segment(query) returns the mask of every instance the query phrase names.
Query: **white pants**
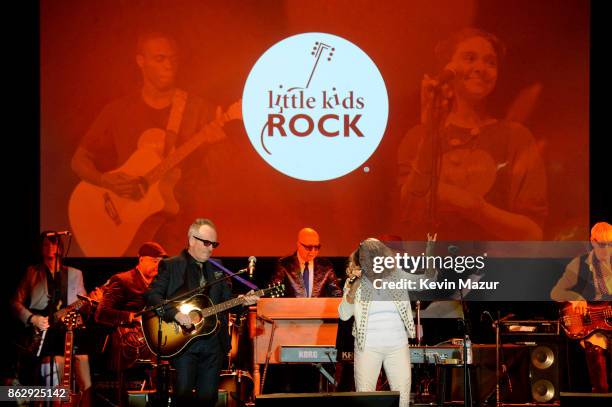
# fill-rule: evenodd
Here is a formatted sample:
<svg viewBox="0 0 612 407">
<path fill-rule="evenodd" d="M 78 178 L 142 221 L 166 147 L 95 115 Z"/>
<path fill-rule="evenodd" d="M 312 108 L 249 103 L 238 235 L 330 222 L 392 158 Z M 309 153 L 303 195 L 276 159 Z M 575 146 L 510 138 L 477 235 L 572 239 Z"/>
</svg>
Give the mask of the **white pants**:
<svg viewBox="0 0 612 407">
<path fill-rule="evenodd" d="M 354 362 L 354 370 L 356 390 L 363 392 L 375 391 L 378 378 L 380 373 L 381 365 L 384 366 L 385 372 L 388 379 L 391 390 L 400 392 L 400 407 L 408 407 L 409 401 L 411 382 L 411 367 L 409 346 L 405 345 L 400 347 L 386 347 L 366 348 L 362 351 L 359 351 L 355 343 Z"/>
</svg>

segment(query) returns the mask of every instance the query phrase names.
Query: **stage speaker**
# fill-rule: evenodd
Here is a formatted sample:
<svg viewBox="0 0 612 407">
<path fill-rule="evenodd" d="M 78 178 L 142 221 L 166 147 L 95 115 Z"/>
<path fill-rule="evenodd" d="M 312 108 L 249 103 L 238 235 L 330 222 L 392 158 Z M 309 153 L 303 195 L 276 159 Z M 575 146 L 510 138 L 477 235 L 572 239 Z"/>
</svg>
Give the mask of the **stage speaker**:
<svg viewBox="0 0 612 407">
<path fill-rule="evenodd" d="M 149 407 L 155 392 L 154 390 L 146 390 L 144 391 L 128 391 L 128 407 Z M 228 395 L 226 390 L 220 389 L 218 395 L 218 400 L 215 407 L 228 407 Z"/>
<path fill-rule="evenodd" d="M 608 407 L 612 405 L 612 393 L 576 393 L 560 392 L 560 407 L 582 407 L 586 406 L 591 407 Z"/>
<path fill-rule="evenodd" d="M 310 407 L 314 406 L 321 407 L 399 407 L 399 392 L 384 391 L 382 392 L 349 392 L 327 393 L 290 393 L 261 395 L 255 398 L 255 407 Z"/>
<path fill-rule="evenodd" d="M 501 362 L 506 367 L 500 378 L 500 390 L 502 403 L 526 403 L 532 400 L 529 389 L 529 348 L 523 345 L 503 344 L 500 352 Z M 474 364 L 477 368 L 476 373 L 476 379 L 472 384 L 473 400 L 483 405 L 494 403 L 496 395 L 496 350 L 495 345 L 487 344 L 474 344 L 473 349 Z M 451 400 L 463 401 L 463 372 L 461 368 L 453 370 Z"/>
<path fill-rule="evenodd" d="M 128 391 L 128 406 L 133 407 L 146 407 L 148 402 L 152 401 L 152 397 L 155 393 L 155 390 L 147 390 L 143 391 Z"/>
<path fill-rule="evenodd" d="M 555 400 L 559 400 L 559 390 L 560 386 L 559 373 L 559 348 L 558 344 L 551 342 L 542 342 L 535 345 L 530 346 L 529 373 L 531 396 L 534 402 L 543 403 L 551 402 Z"/>
</svg>

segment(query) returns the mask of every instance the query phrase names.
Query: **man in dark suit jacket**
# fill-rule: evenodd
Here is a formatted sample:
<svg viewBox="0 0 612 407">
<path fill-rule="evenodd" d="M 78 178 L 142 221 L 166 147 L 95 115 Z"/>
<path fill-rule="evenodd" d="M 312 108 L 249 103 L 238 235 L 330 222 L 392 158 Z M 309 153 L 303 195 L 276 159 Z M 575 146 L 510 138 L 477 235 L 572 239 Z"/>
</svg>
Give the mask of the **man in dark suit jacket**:
<svg viewBox="0 0 612 407">
<path fill-rule="evenodd" d="M 319 235 L 313 228 L 304 228 L 299 231 L 297 241 L 297 250 L 293 255 L 281 258 L 277 262 L 275 272 L 272 278 L 272 283 L 283 283 L 285 287 L 286 297 L 342 297 L 342 292 L 330 261 L 325 258 L 317 257 L 321 246 Z M 284 392 L 307 393 L 319 391 L 319 373 L 310 365 L 271 365 L 269 371 L 266 386 L 267 392 Z"/>
<path fill-rule="evenodd" d="M 133 365 L 136 360 L 151 357 L 150 353 L 146 344 L 143 340 L 141 327 L 135 317 L 135 312 L 141 311 L 145 305 L 145 300 L 143 295 L 158 271 L 158 265 L 162 258 L 168 257 L 165 250 L 158 244 L 154 242 L 146 242 L 138 250 L 138 264 L 133 269 L 113 275 L 103 287 L 98 306 L 95 315 L 95 319 L 98 323 L 115 328 L 111 337 L 112 356 L 109 361 L 111 366 L 117 373 L 119 383 L 118 398 L 120 405 L 128 405 L 125 390 L 124 370 Z M 138 347 L 133 343 L 141 343 Z M 131 346 L 125 346 L 128 342 Z M 135 338 L 138 342 L 133 342 Z"/>
<path fill-rule="evenodd" d="M 178 255 L 160 262 L 158 274 L 145 294 L 147 305 L 156 305 L 167 299 L 196 288 L 222 277 L 224 272 L 208 261 L 213 251 L 219 244 L 215 225 L 209 219 L 196 219 L 188 231 L 188 247 Z M 217 400 L 219 377 L 224 355 L 231 347 L 228 332 L 227 314 L 219 314 L 220 325 L 215 334 L 197 339 L 171 361 L 176 370 L 175 402 L 177 406 L 197 404 L 205 406 L 215 406 Z M 231 288 L 227 280 L 210 287 L 206 293 L 214 305 L 231 299 Z M 167 322 L 176 321 L 185 328 L 189 328 L 193 325 L 190 316 L 181 312 L 175 306 L 167 305 L 162 315 Z M 254 304 L 257 298 L 249 293 L 245 304 Z"/>
<path fill-rule="evenodd" d="M 321 246 L 318 232 L 311 228 L 304 228 L 298 232 L 297 249 L 296 253 L 278 260 L 272 282 L 285 284 L 287 297 L 342 297 L 342 292 L 330 261 L 325 258 L 317 257 Z"/>
<path fill-rule="evenodd" d="M 101 298 L 95 314 L 95 320 L 102 324 L 115 327 L 120 325 L 129 324 L 134 321 L 134 313 L 144 309 L 145 303 L 143 295 L 147 290 L 149 285 L 158 272 L 158 265 L 162 258 L 168 257 L 164 249 L 158 244 L 154 242 L 145 242 L 138 251 L 138 264 L 133 269 L 113 275 L 105 285 L 103 289 L 104 294 Z"/>
</svg>

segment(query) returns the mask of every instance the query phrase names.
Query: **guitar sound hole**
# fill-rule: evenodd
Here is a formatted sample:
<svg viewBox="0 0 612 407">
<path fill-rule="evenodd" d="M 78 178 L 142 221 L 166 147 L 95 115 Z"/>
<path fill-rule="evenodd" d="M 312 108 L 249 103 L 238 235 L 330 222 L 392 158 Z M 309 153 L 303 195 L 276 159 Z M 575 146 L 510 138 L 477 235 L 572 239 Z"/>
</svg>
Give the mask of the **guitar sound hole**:
<svg viewBox="0 0 612 407">
<path fill-rule="evenodd" d="M 197 310 L 193 310 L 188 313 L 193 324 L 197 324 L 201 322 L 203 318 L 202 319 L 202 314 Z"/>
</svg>

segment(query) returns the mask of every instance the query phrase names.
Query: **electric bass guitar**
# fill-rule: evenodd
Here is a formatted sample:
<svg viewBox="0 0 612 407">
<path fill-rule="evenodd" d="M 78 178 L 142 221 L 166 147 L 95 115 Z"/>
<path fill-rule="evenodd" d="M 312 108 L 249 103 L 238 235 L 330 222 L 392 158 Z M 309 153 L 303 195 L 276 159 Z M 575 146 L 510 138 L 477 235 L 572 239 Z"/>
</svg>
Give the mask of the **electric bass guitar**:
<svg viewBox="0 0 612 407">
<path fill-rule="evenodd" d="M 148 129 L 140 135 L 137 145 L 137 149 L 124 164 L 111 172 L 120 172 L 139 178 L 143 196 L 138 200 L 120 196 L 105 188 L 83 181 L 76 186 L 69 200 L 68 212 L 70 223 L 76 239 L 85 256 L 125 256 L 134 243 L 150 240 L 165 217 L 151 217 L 155 214 L 173 215 L 179 212 L 179 206 L 173 194 L 174 187 L 180 178 L 180 170 L 176 167 L 186 158 L 209 139 L 209 127 L 205 126 L 202 130 L 194 135 L 165 157 L 166 131 L 159 128 Z M 222 125 L 231 120 L 242 119 L 241 101 L 233 104 L 215 123 Z"/>
<path fill-rule="evenodd" d="M 176 307 L 191 318 L 192 326 L 187 329 L 175 321 L 169 322 L 161 321 L 162 339 L 160 357 L 169 358 L 175 356 L 181 352 L 196 338 L 214 334 L 220 324 L 217 314 L 242 304 L 246 301 L 244 297 L 239 297 L 217 304 L 212 304 L 210 298 L 203 294 L 197 294 L 179 303 Z M 142 315 L 142 328 L 147 345 L 153 354 L 157 355 L 158 349 L 158 339 L 159 317 L 155 312 L 151 311 Z M 278 297 L 284 294 L 284 284 L 278 283 L 254 292 L 255 296 L 265 296 Z"/>
<path fill-rule="evenodd" d="M 583 315 L 575 311 L 571 303 L 564 306 L 561 310 L 560 322 L 567 336 L 571 339 L 582 339 L 588 336 L 597 330 L 612 331 L 612 304 L 608 303 L 594 304 L 587 304 L 587 314 Z"/>
</svg>

